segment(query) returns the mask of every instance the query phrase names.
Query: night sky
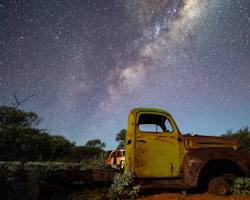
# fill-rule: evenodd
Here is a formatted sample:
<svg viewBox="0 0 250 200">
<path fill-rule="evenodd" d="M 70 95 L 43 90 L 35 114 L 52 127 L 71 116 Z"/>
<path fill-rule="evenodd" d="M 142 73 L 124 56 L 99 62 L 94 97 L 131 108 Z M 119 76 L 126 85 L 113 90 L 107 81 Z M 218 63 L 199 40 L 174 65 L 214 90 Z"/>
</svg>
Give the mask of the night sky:
<svg viewBox="0 0 250 200">
<path fill-rule="evenodd" d="M 245 126 L 250 126 L 250 0 L 52 0 L 48 1 L 40 0 L 0 0 L 0 104 L 10 105 L 11 95 L 15 92 L 21 99 L 33 94 L 35 96 L 21 105 L 23 109 L 34 111 L 44 118 L 41 128 L 47 128 L 52 134 L 62 134 L 79 145 L 83 145 L 89 139 L 99 138 L 106 143 L 108 149 L 116 147 L 115 134 L 121 129 L 126 128 L 128 111 L 135 107 L 158 107 L 169 111 L 173 116 L 182 132 L 218 135 L 224 133 L 230 129 L 236 130 Z"/>
</svg>

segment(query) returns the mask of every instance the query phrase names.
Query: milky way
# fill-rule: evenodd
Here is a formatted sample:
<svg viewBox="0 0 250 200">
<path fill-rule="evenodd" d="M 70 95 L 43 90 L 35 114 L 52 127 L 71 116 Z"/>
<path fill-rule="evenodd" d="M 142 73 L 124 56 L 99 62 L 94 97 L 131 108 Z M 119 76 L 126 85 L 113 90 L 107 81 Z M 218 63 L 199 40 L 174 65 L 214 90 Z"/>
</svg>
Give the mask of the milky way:
<svg viewBox="0 0 250 200">
<path fill-rule="evenodd" d="M 99 138 L 106 142 L 109 148 L 115 146 L 115 133 L 126 126 L 128 111 L 135 107 L 159 107 L 167 110 L 173 114 L 181 131 L 217 135 L 223 133 L 229 129 L 237 129 L 250 124 L 250 46 L 249 42 L 250 32 L 250 0 L 163 0 L 99 0 L 79 1 L 54 0 L 48 1 L 7 0 L 0 3 L 0 103 L 9 105 L 11 101 L 11 94 L 15 93 L 22 99 L 34 93 L 34 97 L 22 105 L 23 109 L 37 111 L 44 119 L 40 127 L 49 129 L 54 134 L 61 134 L 80 145 L 85 143 L 88 139 Z"/>
</svg>

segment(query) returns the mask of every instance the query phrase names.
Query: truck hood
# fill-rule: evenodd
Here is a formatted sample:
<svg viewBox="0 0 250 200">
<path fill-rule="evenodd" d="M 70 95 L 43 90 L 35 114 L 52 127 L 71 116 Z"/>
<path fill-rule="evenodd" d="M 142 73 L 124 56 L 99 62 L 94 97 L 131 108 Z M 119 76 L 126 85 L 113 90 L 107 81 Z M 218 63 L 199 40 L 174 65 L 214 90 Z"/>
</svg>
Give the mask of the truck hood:
<svg viewBox="0 0 250 200">
<path fill-rule="evenodd" d="M 237 149 L 240 147 L 238 141 L 232 138 L 223 137 L 211 136 L 194 135 L 186 134 L 188 135 L 183 135 L 185 149 L 190 149 L 209 148 L 232 148 L 236 150 Z"/>
</svg>

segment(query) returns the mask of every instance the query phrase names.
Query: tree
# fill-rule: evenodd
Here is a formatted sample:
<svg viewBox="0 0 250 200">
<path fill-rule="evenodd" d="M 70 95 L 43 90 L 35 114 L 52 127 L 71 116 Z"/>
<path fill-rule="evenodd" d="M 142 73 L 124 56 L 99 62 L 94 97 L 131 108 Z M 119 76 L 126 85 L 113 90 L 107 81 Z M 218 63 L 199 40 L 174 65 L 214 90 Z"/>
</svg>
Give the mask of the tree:
<svg viewBox="0 0 250 200">
<path fill-rule="evenodd" d="M 105 151 L 99 148 L 92 147 L 86 146 L 74 146 L 72 150 L 72 152 L 68 159 L 71 162 L 77 162 L 84 161 L 88 162 L 90 158 L 91 159 L 92 159 L 101 155 L 101 154 L 105 154 Z"/>
<path fill-rule="evenodd" d="M 92 139 L 94 140 L 90 140 L 86 142 L 85 146 L 90 147 L 102 149 L 106 147 L 106 144 L 99 139 Z"/>
<path fill-rule="evenodd" d="M 45 131 L 39 129 L 35 127 L 40 123 L 41 119 L 35 112 L 27 112 L 16 107 L 0 106 L 0 160 L 19 160 L 24 161 L 31 160 L 29 161 L 44 160 L 52 160 L 61 159 L 68 155 L 71 151 L 74 144 L 72 143 L 62 136 L 54 136 L 50 135 Z"/>
<path fill-rule="evenodd" d="M 123 129 L 119 131 L 116 135 L 116 140 L 118 143 L 118 147 L 116 148 L 125 148 L 126 133 L 127 132 L 126 129 Z"/>
<path fill-rule="evenodd" d="M 232 137 L 238 140 L 242 148 L 247 149 L 250 153 L 250 131 L 248 127 L 247 127 L 239 129 L 235 132 L 234 132 L 231 130 L 227 131 L 226 134 L 221 135 L 224 137 Z"/>
<path fill-rule="evenodd" d="M 11 103 L 13 107 L 17 108 L 21 105 L 23 104 L 27 101 L 34 96 L 33 94 L 29 96 L 22 99 L 19 99 L 19 98 L 16 93 L 15 90 L 12 95 L 13 101 L 12 103 Z"/>
<path fill-rule="evenodd" d="M 22 110 L 15 107 L 4 106 L 0 106 L 0 128 L 14 128 L 21 127 L 25 128 L 39 125 L 42 120 L 42 118 L 38 116 L 35 112 L 26 112 Z"/>
<path fill-rule="evenodd" d="M 70 155 L 72 151 L 73 146 L 74 148 L 74 143 L 71 142 L 64 137 L 59 135 L 51 135 L 53 136 L 49 136 L 49 141 L 51 157 L 50 159 L 52 160 L 57 159 L 62 159 L 66 156 Z"/>
</svg>

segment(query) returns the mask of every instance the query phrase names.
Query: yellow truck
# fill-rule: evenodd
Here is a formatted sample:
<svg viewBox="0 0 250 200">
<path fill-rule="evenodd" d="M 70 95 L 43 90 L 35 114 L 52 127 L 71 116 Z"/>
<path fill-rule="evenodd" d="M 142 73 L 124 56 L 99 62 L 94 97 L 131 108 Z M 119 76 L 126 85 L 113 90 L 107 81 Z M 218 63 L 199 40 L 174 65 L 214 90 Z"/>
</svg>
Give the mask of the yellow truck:
<svg viewBox="0 0 250 200">
<path fill-rule="evenodd" d="M 230 192 L 230 185 L 236 176 L 247 176 L 249 173 L 248 158 L 247 153 L 240 149 L 238 142 L 230 138 L 225 138 L 212 136 L 188 135 L 182 135 L 177 126 L 174 120 L 170 114 L 164 110 L 151 108 L 138 108 L 131 110 L 128 119 L 128 125 L 126 139 L 125 171 L 131 171 L 136 175 L 138 182 L 146 188 L 171 188 L 188 189 L 198 187 L 205 187 L 210 193 L 222 195 L 226 194 Z"/>
</svg>

